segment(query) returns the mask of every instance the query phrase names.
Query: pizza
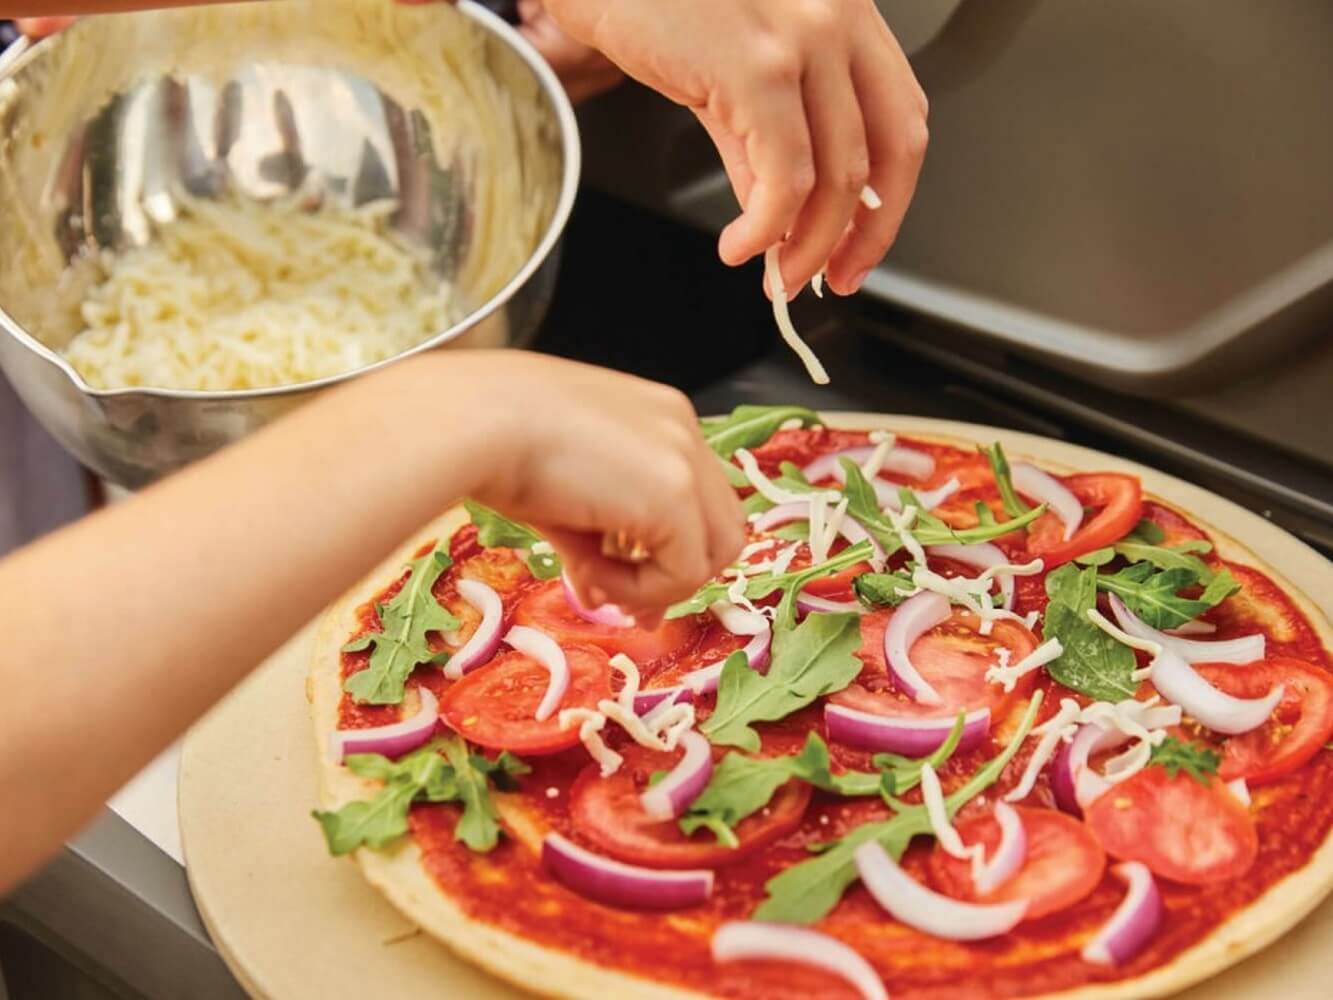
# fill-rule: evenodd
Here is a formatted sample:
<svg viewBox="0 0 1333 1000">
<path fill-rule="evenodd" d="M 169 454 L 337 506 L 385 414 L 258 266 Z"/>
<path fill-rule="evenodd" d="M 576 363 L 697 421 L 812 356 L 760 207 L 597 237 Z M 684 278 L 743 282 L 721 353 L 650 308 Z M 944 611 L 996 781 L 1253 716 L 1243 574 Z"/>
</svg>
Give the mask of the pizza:
<svg viewBox="0 0 1333 1000">
<path fill-rule="evenodd" d="M 317 642 L 309 689 L 322 764 L 320 825 L 332 854 L 353 856 L 367 878 L 412 920 L 465 958 L 534 993 L 574 997 L 1143 997 L 1176 991 L 1263 946 L 1303 916 L 1333 887 L 1333 631 L 1314 605 L 1252 551 L 1121 471 L 1043 466 L 988 441 L 912 433 L 792 407 L 744 407 L 702 426 L 747 508 L 748 542 L 736 562 L 648 632 L 613 607 L 583 607 L 549 545 L 533 530 L 469 501 L 330 609 Z"/>
</svg>

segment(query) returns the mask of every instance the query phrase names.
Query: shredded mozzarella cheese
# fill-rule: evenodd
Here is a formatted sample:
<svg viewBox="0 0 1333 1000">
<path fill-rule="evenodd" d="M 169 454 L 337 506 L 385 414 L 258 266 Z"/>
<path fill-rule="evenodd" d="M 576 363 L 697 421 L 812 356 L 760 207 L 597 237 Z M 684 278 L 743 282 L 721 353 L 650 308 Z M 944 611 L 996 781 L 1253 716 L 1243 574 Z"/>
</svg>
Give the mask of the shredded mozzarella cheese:
<svg viewBox="0 0 1333 1000">
<path fill-rule="evenodd" d="M 795 556 L 799 552 L 800 543 L 793 543 L 785 548 L 773 561 L 771 572 L 776 575 L 780 575 L 787 572 Z"/>
<path fill-rule="evenodd" d="M 602 776 L 607 777 L 616 773 L 623 761 L 623 757 L 609 748 L 601 738 L 600 733 L 608 721 L 602 713 L 584 708 L 563 709 L 558 716 L 560 728 L 567 729 L 579 724 L 579 738 L 593 760 L 599 764 Z"/>
<path fill-rule="evenodd" d="M 99 389 L 143 386 L 196 390 L 241 390 L 302 383 L 341 374 L 393 357 L 447 329 L 465 313 L 451 286 L 429 271 L 427 256 L 392 237 L 387 223 L 398 204 L 388 200 L 349 210 L 326 205 L 316 212 L 303 211 L 295 199 L 272 203 L 187 201 L 176 220 L 160 227 L 153 242 L 118 253 L 104 252 L 98 259 L 103 281 L 89 292 L 80 310 L 85 328 L 65 346 L 63 354 L 89 384 Z"/>
<path fill-rule="evenodd" d="M 976 845 L 970 848 L 966 846 L 949 819 L 940 781 L 934 768 L 928 763 L 923 763 L 921 767 L 920 783 L 922 797 L 933 832 L 941 847 L 950 855 L 961 860 L 970 860 L 976 852 L 984 851 L 984 845 Z"/>
<path fill-rule="evenodd" d="M 628 712 L 634 712 L 634 700 L 639 691 L 641 684 L 641 675 L 634 661 L 623 653 L 618 653 L 610 658 L 609 665 L 618 670 L 625 676 L 625 682 L 618 696 L 618 704 Z"/>
<path fill-rule="evenodd" d="M 1009 651 L 1007 647 L 1001 647 L 997 652 L 998 664 L 987 669 L 985 679 L 989 682 L 1001 684 L 1005 693 L 1012 692 L 1021 678 L 1034 671 L 1058 659 L 1064 652 L 1063 647 L 1058 639 L 1050 639 L 1040 645 L 1016 664 L 1009 665 Z"/>
<path fill-rule="evenodd" d="M 878 441 L 872 453 L 861 467 L 862 474 L 868 481 L 873 483 L 894 445 L 894 438 L 891 434 Z"/>
<path fill-rule="evenodd" d="M 904 548 L 918 565 L 923 568 L 927 565 L 927 558 L 924 549 L 912 534 L 910 530 L 916 520 L 917 508 L 909 504 L 899 512 L 888 510 L 884 511 Z"/>
<path fill-rule="evenodd" d="M 787 294 L 780 267 L 780 245 L 774 245 L 765 252 L 765 268 L 769 283 L 775 320 L 783 339 L 803 363 L 812 381 L 820 385 L 828 384 L 830 379 L 820 360 L 796 330 L 790 318 Z"/>
<path fill-rule="evenodd" d="M 820 494 L 804 493 L 795 493 L 784 490 L 772 482 L 762 471 L 752 453 L 748 449 L 740 448 L 733 453 L 746 477 L 760 495 L 776 505 L 791 503 L 803 503 L 815 496 L 822 496 L 826 499 L 835 498 L 840 494 L 833 492 Z"/>
<path fill-rule="evenodd" d="M 1080 710 L 1078 703 L 1072 699 L 1064 699 L 1058 712 L 1040 728 L 1041 734 L 1039 742 L 1027 764 L 1019 783 L 1004 796 L 1004 800 L 1011 803 L 1020 801 L 1032 792 L 1039 774 L 1054 755 L 1060 743 L 1068 739 Z"/>
</svg>

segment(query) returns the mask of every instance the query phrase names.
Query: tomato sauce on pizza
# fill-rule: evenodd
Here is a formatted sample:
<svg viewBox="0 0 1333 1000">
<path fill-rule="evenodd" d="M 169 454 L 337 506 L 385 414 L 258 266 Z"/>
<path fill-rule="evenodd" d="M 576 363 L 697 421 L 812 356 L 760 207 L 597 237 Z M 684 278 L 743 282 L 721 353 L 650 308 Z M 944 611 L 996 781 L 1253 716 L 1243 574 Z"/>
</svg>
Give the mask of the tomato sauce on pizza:
<svg viewBox="0 0 1333 1000">
<path fill-rule="evenodd" d="M 416 554 L 416 568 L 435 551 L 444 567 L 428 593 L 458 624 L 427 638 L 432 661 L 410 666 L 402 688 L 438 702 L 439 732 L 463 741 L 473 765 L 450 753 L 448 780 L 425 779 L 404 804 L 407 831 L 429 876 L 468 917 L 595 965 L 714 996 L 776 998 L 868 995 L 853 960 L 864 962 L 894 998 L 1037 996 L 1092 983 L 1132 980 L 1175 959 L 1308 861 L 1333 830 L 1333 658 L 1300 604 L 1261 569 L 1222 558 L 1205 530 L 1119 472 L 1057 475 L 955 445 L 814 426 L 779 430 L 722 457 L 744 478 L 751 541 L 735 568 L 648 633 L 581 606 L 560 578 L 531 562 L 539 545 L 484 544 L 504 532 L 476 522 Z M 411 645 L 411 609 L 403 597 L 414 567 L 364 606 L 339 667 L 344 680 L 391 662 L 390 639 Z M 730 956 L 718 943 L 723 928 L 808 928 L 834 943 L 823 966 L 772 949 Z M 406 704 L 369 704 L 343 693 L 338 730 L 376 732 L 404 721 Z M 451 678 L 448 664 L 483 629 L 497 638 L 484 661 Z M 487 793 L 502 834 L 488 850 L 474 850 L 476 812 Z M 516 626 L 551 639 L 561 663 L 508 643 Z M 990 930 L 972 938 L 929 931 L 941 914 Z M 499 600 L 490 613 L 471 604 L 460 582 L 479 581 Z M 871 871 L 916 888 L 885 905 Z M 641 891 L 659 878 L 663 892 L 699 892 L 668 909 Z M 558 711 L 541 720 L 538 706 L 559 674 L 565 685 Z M 850 850 L 870 830 L 882 853 Z M 386 757 L 385 788 L 407 781 Z M 481 782 L 472 799 L 460 791 L 468 774 Z M 1150 901 L 1132 898 L 1144 878 L 1152 885 Z M 1001 928 L 1006 905 L 1027 908 Z M 779 507 L 810 509 L 787 520 Z"/>
</svg>

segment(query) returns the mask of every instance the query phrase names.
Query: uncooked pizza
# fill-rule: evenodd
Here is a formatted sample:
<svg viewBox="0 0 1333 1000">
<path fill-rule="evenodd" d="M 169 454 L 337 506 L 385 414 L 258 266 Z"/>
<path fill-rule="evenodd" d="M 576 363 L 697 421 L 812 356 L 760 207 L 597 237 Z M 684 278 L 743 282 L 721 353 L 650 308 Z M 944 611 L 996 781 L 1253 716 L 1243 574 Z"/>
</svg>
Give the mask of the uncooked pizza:
<svg viewBox="0 0 1333 1000">
<path fill-rule="evenodd" d="M 325 777 L 319 823 L 333 854 L 353 854 L 367 877 L 413 920 L 463 956 L 536 993 L 573 997 L 900 998 L 1155 995 L 1181 987 L 1262 946 L 1310 909 L 1333 881 L 1333 654 L 1329 623 L 1260 556 L 1117 471 L 1042 467 L 993 443 L 860 427 L 798 407 L 745 407 L 702 426 L 748 511 L 748 542 L 735 563 L 647 631 L 612 606 L 586 607 L 563 575 L 557 553 L 533 530 L 472 502 L 440 521 L 425 541 L 330 611 L 313 665 L 311 691 Z"/>
</svg>

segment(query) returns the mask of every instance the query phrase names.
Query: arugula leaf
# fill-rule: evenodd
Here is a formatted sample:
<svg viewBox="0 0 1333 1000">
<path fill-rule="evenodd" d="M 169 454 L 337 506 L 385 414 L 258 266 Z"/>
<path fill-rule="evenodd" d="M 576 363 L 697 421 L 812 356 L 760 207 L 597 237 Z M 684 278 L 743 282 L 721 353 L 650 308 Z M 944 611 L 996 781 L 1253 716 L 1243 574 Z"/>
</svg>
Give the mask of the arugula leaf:
<svg viewBox="0 0 1333 1000">
<path fill-rule="evenodd" d="M 1169 777 L 1174 779 L 1182 769 L 1201 784 L 1207 786 L 1210 782 L 1210 776 L 1216 774 L 1221 761 L 1221 754 L 1201 744 L 1188 743 L 1172 737 L 1168 737 L 1151 751 L 1150 763 L 1164 767 Z"/>
<path fill-rule="evenodd" d="M 1137 687 L 1131 676 L 1138 665 L 1133 651 L 1102 631 L 1087 618 L 1087 611 L 1095 606 L 1098 575 L 1095 567 L 1079 568 L 1071 563 L 1060 567 L 1046 577 L 1046 590 L 1050 598 L 1043 623 L 1044 640 L 1059 639 L 1064 650 L 1062 655 L 1047 666 L 1048 673 L 1064 686 L 1095 699 L 1115 702 L 1133 696 Z"/>
<path fill-rule="evenodd" d="M 1164 541 L 1166 536 L 1163 528 L 1151 519 L 1144 518 L 1139 521 L 1127 537 L 1149 545 L 1161 545 Z"/>
<path fill-rule="evenodd" d="M 784 474 L 770 480 L 775 486 L 788 492 L 797 494 L 827 492 L 826 488 L 813 486 L 802 475 L 797 478 Z M 763 513 L 776 505 L 757 491 L 745 498 L 742 505 L 747 515 Z M 738 468 L 742 479 L 740 487 L 748 487 L 752 485 Z M 791 463 L 784 463 L 785 467 Z"/>
<path fill-rule="evenodd" d="M 823 918 L 838 904 L 846 889 L 858 878 L 853 858 L 856 848 L 867 841 L 876 840 L 894 859 L 900 859 L 915 835 L 931 833 L 932 827 L 924 806 L 910 806 L 888 820 L 859 826 L 833 845 L 822 845 L 818 856 L 786 869 L 766 883 L 767 898 L 752 915 L 755 920 L 802 924 L 811 924 Z M 1011 741 L 1001 753 L 979 769 L 968 782 L 946 798 L 946 810 L 950 819 L 969 801 L 994 783 L 1021 746 L 1034 724 L 1043 695 L 1039 690 L 1031 700 Z"/>
<path fill-rule="evenodd" d="M 881 771 L 881 791 L 885 797 L 904 794 L 920 784 L 922 765 L 928 763 L 936 770 L 949 760 L 959 745 L 965 727 L 966 711 L 960 710 L 954 724 L 944 742 L 927 757 L 919 759 L 908 758 L 895 754 L 883 753 L 874 755 L 871 762 Z"/>
<path fill-rule="evenodd" d="M 414 801 L 463 803 L 463 810 L 455 829 L 455 837 L 476 852 L 493 850 L 499 835 L 498 817 L 487 786 L 488 776 L 499 788 L 516 776 L 529 773 L 531 769 L 521 760 L 506 751 L 495 762 L 468 752 L 467 745 L 455 734 L 394 761 L 377 754 L 350 755 L 344 762 L 350 771 L 362 777 L 385 782 L 372 799 L 352 802 L 335 812 L 314 811 L 331 853 L 337 857 L 364 845 L 379 850 L 407 833 L 409 808 Z"/>
<path fill-rule="evenodd" d="M 1005 512 L 1011 518 L 1019 517 L 1027 513 L 1031 508 L 1020 498 L 1013 485 L 1010 467 L 1001 445 L 997 440 L 989 449 L 983 450 L 990 463 Z"/>
<path fill-rule="evenodd" d="M 771 665 L 765 675 L 750 668 L 742 651 L 735 652 L 723 663 L 715 711 L 699 728 L 715 744 L 737 746 L 753 752 L 760 748 L 760 739 L 752 723 L 779 720 L 812 703 L 818 697 L 843 689 L 859 674 L 863 664 L 854 654 L 861 642 L 858 614 L 811 614 L 795 629 L 775 630 Z"/>
<path fill-rule="evenodd" d="M 1137 562 L 1114 574 L 1099 575 L 1096 581 L 1098 589 L 1119 595 L 1135 614 L 1152 627 L 1162 629 L 1179 627 L 1220 603 L 1241 588 L 1226 568 L 1215 575 L 1198 598 L 1179 597 L 1178 591 L 1196 583 L 1198 577 L 1193 570 L 1181 567 L 1158 571 L 1148 562 Z"/>
<path fill-rule="evenodd" d="M 1209 553 L 1213 546 L 1204 540 L 1189 540 L 1167 547 L 1145 543 L 1130 536 L 1113 546 L 1114 553 L 1123 557 L 1130 563 L 1147 562 L 1163 570 L 1181 569 L 1190 572 L 1197 581 L 1206 585 L 1214 579 L 1215 573 L 1196 553 Z"/>
<path fill-rule="evenodd" d="M 1075 557 L 1073 561 L 1084 566 L 1102 567 L 1115 560 L 1118 554 L 1114 546 L 1110 546 L 1091 551 Z"/>
<path fill-rule="evenodd" d="M 845 474 L 843 493 L 848 502 L 847 515 L 857 521 L 880 545 L 888 557 L 902 547 L 901 538 L 889 519 L 884 514 L 879 505 L 878 496 L 858 465 L 847 457 L 842 457 L 838 461 Z"/>
<path fill-rule="evenodd" d="M 833 574 L 870 557 L 872 549 L 868 542 L 863 541 L 814 566 L 777 575 L 769 573 L 759 574 L 748 579 L 745 594 L 748 600 L 758 600 L 778 591 L 798 591 L 812 580 Z M 706 584 L 693 596 L 668 608 L 665 617 L 671 619 L 704 612 L 716 601 L 725 599 L 733 581 L 713 581 Z"/>
<path fill-rule="evenodd" d="M 983 503 L 976 504 L 980 524 L 972 528 L 955 529 L 933 515 L 921 509 L 920 501 L 909 491 L 904 490 L 908 501 L 919 510 L 911 532 L 923 546 L 946 544 L 971 544 L 994 539 L 1026 527 L 1046 512 L 1046 505 L 1042 504 L 1019 516 L 1003 522 L 997 522 L 988 507 Z"/>
<path fill-rule="evenodd" d="M 792 574 L 784 574 L 791 577 L 780 585 L 783 593 L 775 614 L 773 627 L 775 636 L 781 632 L 788 632 L 794 627 L 796 620 L 796 599 L 809 582 L 830 575 L 840 569 L 854 565 L 870 557 L 873 551 L 868 541 L 862 541 L 824 562 Z M 761 597 L 773 592 L 771 588 L 758 595 Z"/>
<path fill-rule="evenodd" d="M 705 441 L 722 459 L 729 459 L 738 448 L 753 448 L 763 444 L 786 422 L 798 419 L 804 427 L 817 426 L 822 422 L 818 414 L 807 408 L 796 406 L 773 406 L 741 405 L 736 407 L 728 417 L 703 424 L 702 429 Z"/>
<path fill-rule="evenodd" d="M 526 563 L 534 578 L 541 580 L 550 580 L 561 574 L 562 566 L 558 556 L 551 552 L 532 552 L 534 546 L 543 541 L 542 537 L 531 528 L 508 519 L 499 513 L 472 500 L 464 500 L 464 506 L 478 530 L 478 543 L 486 548 L 503 547 L 524 550 L 528 553 Z"/>
<path fill-rule="evenodd" d="M 787 524 L 780 526 L 771 532 L 773 536 L 789 541 L 809 541 L 809 523 L 805 521 L 794 521 Z"/>
<path fill-rule="evenodd" d="M 802 468 L 789 461 L 783 460 L 779 465 L 781 477 L 791 482 L 801 484 L 807 486 L 811 485 Z"/>
<path fill-rule="evenodd" d="M 863 573 L 853 579 L 853 589 L 860 602 L 868 608 L 887 607 L 895 607 L 904 601 L 916 588 L 910 576 L 902 571 L 892 573 Z"/>
<path fill-rule="evenodd" d="M 434 597 L 432 589 L 437 580 L 453 563 L 442 541 L 433 550 L 410 563 L 409 577 L 399 592 L 379 608 L 381 631 L 369 633 L 343 647 L 344 651 L 353 652 L 373 647 L 368 666 L 347 678 L 343 688 L 359 702 L 373 704 L 396 704 L 402 701 L 405 691 L 405 682 L 417 664 L 430 661 L 438 657 L 429 646 L 428 633 L 455 631 L 460 624 Z"/>
</svg>

